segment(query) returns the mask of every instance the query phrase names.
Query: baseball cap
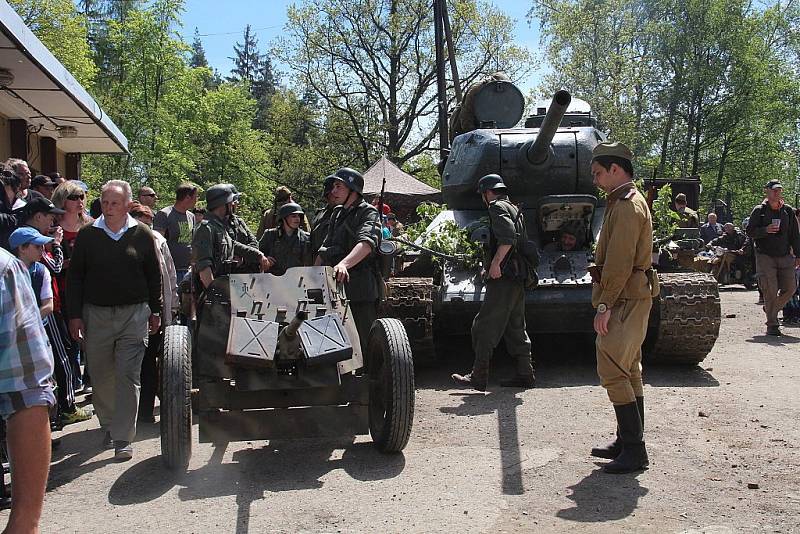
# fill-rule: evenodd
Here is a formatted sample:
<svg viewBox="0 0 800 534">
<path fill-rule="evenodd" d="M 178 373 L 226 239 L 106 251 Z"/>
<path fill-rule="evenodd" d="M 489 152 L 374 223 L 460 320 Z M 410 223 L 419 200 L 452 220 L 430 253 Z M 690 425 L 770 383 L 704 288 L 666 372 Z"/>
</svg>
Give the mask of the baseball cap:
<svg viewBox="0 0 800 534">
<path fill-rule="evenodd" d="M 56 187 L 58 184 L 48 176 L 44 175 L 36 175 L 31 181 L 31 187 Z"/>
<path fill-rule="evenodd" d="M 47 244 L 55 240 L 51 237 L 44 236 L 32 227 L 21 227 L 12 232 L 9 238 L 9 244 L 12 249 L 14 249 L 22 245 L 32 243 L 32 244 L 41 245 Z"/>
<path fill-rule="evenodd" d="M 56 215 L 60 215 L 65 213 L 64 209 L 57 208 L 49 199 L 42 197 L 36 197 L 28 202 L 26 205 L 16 210 L 15 213 L 19 213 L 25 217 L 31 217 L 37 213 L 47 213 Z"/>
<path fill-rule="evenodd" d="M 592 157 L 595 158 L 603 156 L 612 156 L 628 160 L 633 162 L 634 156 L 632 151 L 624 144 L 620 142 L 603 142 L 595 146 L 592 153 Z"/>
<path fill-rule="evenodd" d="M 771 190 L 778 189 L 783 189 L 783 187 L 781 183 L 777 180 L 773 179 L 773 180 L 768 181 L 766 185 L 764 187 Z"/>
</svg>

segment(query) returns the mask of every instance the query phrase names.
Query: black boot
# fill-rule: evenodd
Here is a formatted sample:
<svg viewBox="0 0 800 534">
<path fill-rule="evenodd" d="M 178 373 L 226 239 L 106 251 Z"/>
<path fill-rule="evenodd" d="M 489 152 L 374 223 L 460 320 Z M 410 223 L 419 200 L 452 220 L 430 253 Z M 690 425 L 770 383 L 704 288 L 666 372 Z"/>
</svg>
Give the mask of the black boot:
<svg viewBox="0 0 800 534">
<path fill-rule="evenodd" d="M 514 378 L 503 380 L 499 383 L 502 387 L 531 388 L 535 386 L 535 377 L 532 362 L 532 355 L 525 355 L 523 356 L 517 356 L 517 369 Z"/>
<path fill-rule="evenodd" d="M 615 460 L 604 466 L 604 472 L 617 474 L 634 472 L 646 469 L 649 463 L 643 439 L 643 429 L 642 420 L 640 416 L 637 402 L 614 406 L 618 424 L 619 439 L 622 444 L 622 450 Z"/>
<path fill-rule="evenodd" d="M 622 450 L 622 443 L 619 437 L 619 430 L 617 430 L 617 436 L 613 442 L 604 447 L 596 447 L 591 449 L 591 456 L 608 459 L 616 459 Z M 642 428 L 644 428 L 644 397 L 636 397 L 636 402 L 642 424 Z"/>
<path fill-rule="evenodd" d="M 465 387 L 470 387 L 479 391 L 485 391 L 487 387 L 488 382 L 489 366 L 488 362 L 475 360 L 473 367 L 472 372 L 462 375 L 454 373 L 450 377 L 459 385 Z"/>
</svg>

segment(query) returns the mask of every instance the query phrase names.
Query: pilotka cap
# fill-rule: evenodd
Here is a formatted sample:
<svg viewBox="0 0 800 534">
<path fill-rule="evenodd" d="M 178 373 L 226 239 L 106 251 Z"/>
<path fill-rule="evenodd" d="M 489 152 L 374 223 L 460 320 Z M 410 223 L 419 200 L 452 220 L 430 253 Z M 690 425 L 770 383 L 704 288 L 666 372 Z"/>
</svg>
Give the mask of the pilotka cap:
<svg viewBox="0 0 800 534">
<path fill-rule="evenodd" d="M 626 145 L 620 142 L 605 142 L 597 144 L 593 150 L 592 159 L 603 156 L 611 156 L 633 161 L 634 159 L 634 154 Z"/>
</svg>

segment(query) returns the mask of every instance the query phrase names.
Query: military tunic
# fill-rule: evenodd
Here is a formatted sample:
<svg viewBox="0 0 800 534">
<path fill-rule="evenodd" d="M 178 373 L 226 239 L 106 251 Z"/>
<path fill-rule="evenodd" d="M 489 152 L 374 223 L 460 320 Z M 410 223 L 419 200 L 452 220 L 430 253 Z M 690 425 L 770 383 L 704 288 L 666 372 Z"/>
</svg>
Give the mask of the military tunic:
<svg viewBox="0 0 800 534">
<path fill-rule="evenodd" d="M 229 273 L 230 265 L 234 258 L 233 242 L 223 221 L 213 213 L 208 213 L 194 232 L 192 242 L 192 260 L 194 272 L 198 274 L 209 266 L 215 277 Z"/>
<path fill-rule="evenodd" d="M 622 405 L 635 402 L 635 397 L 643 396 L 641 372 L 641 346 L 645 337 L 649 315 L 652 304 L 652 293 L 658 289 L 651 286 L 652 238 L 652 218 L 645 200 L 631 181 L 619 187 L 609 194 L 603 223 L 596 249 L 596 263 L 602 269 L 599 282 L 592 285 L 592 303 L 595 308 L 602 303 L 608 307 L 611 314 L 608 325 L 608 335 L 596 337 L 597 369 L 600 380 L 613 404 Z"/>
<path fill-rule="evenodd" d="M 380 226 L 377 209 L 362 199 L 350 207 L 338 206 L 333 211 L 328 232 L 319 253 L 323 265 L 334 266 L 343 260 L 359 242 L 367 242 L 373 252 L 349 270 L 349 282 L 344 285 L 359 335 L 362 349 L 366 353 L 369 331 L 377 316 L 378 301 L 383 297 L 383 282 L 378 271 L 375 259 L 375 251 L 377 247 Z"/>
<path fill-rule="evenodd" d="M 236 243 L 247 246 L 252 249 L 259 249 L 259 243 L 256 237 L 251 231 L 243 219 L 232 213 L 228 220 L 227 231 L 232 240 Z M 244 255 L 240 253 L 235 253 L 236 264 L 231 269 L 231 273 L 251 273 L 260 271 L 259 258 L 251 255 L 247 260 Z"/>
<path fill-rule="evenodd" d="M 315 256 L 322 245 L 327 235 L 330 224 L 331 216 L 333 211 L 333 207 L 327 206 L 317 210 L 312 218 L 310 239 L 312 252 Z"/>
<path fill-rule="evenodd" d="M 312 262 L 311 244 L 309 234 L 301 229 L 297 229 L 292 235 L 287 235 L 283 228 L 279 227 L 267 230 L 262 237 L 259 248 L 265 256 L 274 258 L 277 262 L 268 270 L 273 275 L 283 275 L 289 268 L 301 266 L 310 266 Z"/>
<path fill-rule="evenodd" d="M 678 212 L 680 219 L 677 224 L 679 228 L 699 228 L 700 224 L 698 215 L 696 211 L 688 207 L 686 207 L 683 212 Z"/>
<path fill-rule="evenodd" d="M 498 279 L 487 279 L 481 308 L 473 321 L 471 332 L 475 359 L 474 369 L 485 369 L 488 374 L 488 365 L 495 349 L 502 338 L 505 342 L 508 353 L 518 359 L 518 375 L 527 376 L 532 375 L 531 358 L 531 342 L 526 331 L 525 308 L 525 289 L 523 280 L 510 279 L 505 275 Z M 515 224 L 518 209 L 504 196 L 489 202 L 490 238 L 483 266 L 487 272 L 499 245 L 517 245 L 517 230 Z M 509 262 L 513 248 L 503 260 Z"/>
</svg>

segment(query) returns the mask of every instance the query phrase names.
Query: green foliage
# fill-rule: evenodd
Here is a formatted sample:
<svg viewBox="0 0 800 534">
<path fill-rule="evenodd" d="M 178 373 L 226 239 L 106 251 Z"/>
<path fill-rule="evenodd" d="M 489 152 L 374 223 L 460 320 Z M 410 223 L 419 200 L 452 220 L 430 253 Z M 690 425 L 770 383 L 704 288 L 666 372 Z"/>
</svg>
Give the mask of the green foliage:
<svg viewBox="0 0 800 534">
<path fill-rule="evenodd" d="M 482 259 L 482 248 L 470 239 L 471 228 L 461 228 L 452 220 L 447 220 L 437 225 L 435 229 L 427 230 L 431 223 L 439 214 L 448 210 L 447 206 L 429 202 L 423 202 L 416 209 L 419 221 L 406 227 L 406 237 L 413 242 L 421 238 L 421 245 L 426 248 L 450 256 L 458 256 L 462 258 L 461 264 L 468 268 L 476 268 Z M 442 258 L 433 256 L 433 262 L 441 268 L 444 262 Z"/>
<path fill-rule="evenodd" d="M 657 198 L 653 201 L 651 213 L 652 211 L 654 234 L 654 240 L 666 239 L 673 235 L 678 225 L 680 219 L 679 215 L 672 210 L 670 204 L 672 197 L 672 189 L 670 185 L 664 185 L 659 189 Z"/>
<path fill-rule="evenodd" d="M 700 176 L 704 186 L 701 211 L 715 200 L 730 195 L 737 218 L 745 215 L 760 198 L 762 185 L 770 178 L 782 179 L 792 195 L 799 155 L 797 118 L 800 101 L 800 83 L 797 76 L 798 51 L 796 33 L 800 9 L 795 3 L 751 3 L 744 0 L 559 0 L 535 4 L 530 15 L 538 19 L 553 71 L 541 89 L 546 93 L 563 86 L 592 104 L 601 126 L 613 139 L 628 142 L 637 154 L 637 174 L 656 177 Z"/>
<path fill-rule="evenodd" d="M 78 13 L 72 0 L 8 0 L 11 6 L 40 40 L 69 71 L 81 85 L 88 89 L 92 87 L 98 70 L 93 62 L 87 38 L 88 30 L 86 18 Z"/>
</svg>

